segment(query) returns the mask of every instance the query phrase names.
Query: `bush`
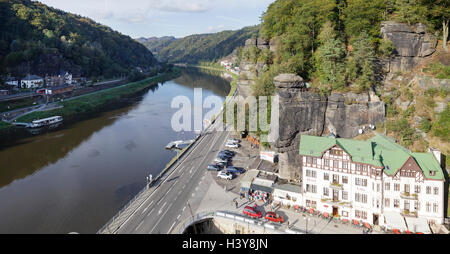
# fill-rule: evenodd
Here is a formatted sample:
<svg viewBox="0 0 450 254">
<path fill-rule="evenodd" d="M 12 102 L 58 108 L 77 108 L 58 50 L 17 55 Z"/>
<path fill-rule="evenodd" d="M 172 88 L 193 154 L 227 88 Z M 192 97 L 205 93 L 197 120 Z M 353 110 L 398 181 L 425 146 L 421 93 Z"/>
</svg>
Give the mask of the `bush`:
<svg viewBox="0 0 450 254">
<path fill-rule="evenodd" d="M 419 127 L 423 132 L 428 133 L 431 129 L 432 126 L 430 121 L 428 119 L 424 118 L 425 119 L 422 119 L 420 123 L 420 127 Z"/>
</svg>

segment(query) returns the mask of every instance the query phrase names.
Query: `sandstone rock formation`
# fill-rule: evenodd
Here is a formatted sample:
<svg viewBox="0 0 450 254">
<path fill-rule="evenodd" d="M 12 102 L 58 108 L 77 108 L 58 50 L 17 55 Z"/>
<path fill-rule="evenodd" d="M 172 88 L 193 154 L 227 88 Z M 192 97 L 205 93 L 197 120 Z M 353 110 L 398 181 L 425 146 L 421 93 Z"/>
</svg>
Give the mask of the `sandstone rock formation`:
<svg viewBox="0 0 450 254">
<path fill-rule="evenodd" d="M 386 70 L 390 72 L 405 71 L 410 71 L 415 67 L 422 58 L 429 56 L 436 51 L 437 41 L 436 37 L 426 32 L 427 28 L 425 24 L 417 24 L 411 27 L 405 24 L 392 21 L 386 21 L 381 23 L 381 34 L 383 38 L 391 40 L 396 48 L 395 55 L 385 62 L 386 66 L 384 66 Z"/>
<path fill-rule="evenodd" d="M 276 95 L 278 95 L 280 103 L 279 107 L 280 111 L 279 126 L 279 139 L 270 145 L 279 153 L 279 172 L 281 178 L 290 180 L 299 179 L 301 172 L 298 150 L 300 134 L 321 135 L 328 133 L 332 133 L 339 137 L 350 138 L 357 136 L 359 129 L 370 124 L 374 125 L 378 122 L 385 122 L 385 105 L 376 95 L 347 93 L 343 94 L 337 93 L 333 93 L 328 97 L 304 90 L 306 86 L 302 78 L 294 74 L 282 74 L 274 78 L 274 83 L 277 89 Z"/>
</svg>

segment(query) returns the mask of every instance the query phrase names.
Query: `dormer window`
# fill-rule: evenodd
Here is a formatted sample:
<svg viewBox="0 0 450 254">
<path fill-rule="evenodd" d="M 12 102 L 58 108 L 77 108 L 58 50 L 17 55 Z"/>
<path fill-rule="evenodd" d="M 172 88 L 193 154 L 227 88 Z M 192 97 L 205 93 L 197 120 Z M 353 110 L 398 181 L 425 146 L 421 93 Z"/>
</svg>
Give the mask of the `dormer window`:
<svg viewBox="0 0 450 254">
<path fill-rule="evenodd" d="M 436 171 L 430 171 L 430 176 L 435 176 L 436 175 Z"/>
</svg>

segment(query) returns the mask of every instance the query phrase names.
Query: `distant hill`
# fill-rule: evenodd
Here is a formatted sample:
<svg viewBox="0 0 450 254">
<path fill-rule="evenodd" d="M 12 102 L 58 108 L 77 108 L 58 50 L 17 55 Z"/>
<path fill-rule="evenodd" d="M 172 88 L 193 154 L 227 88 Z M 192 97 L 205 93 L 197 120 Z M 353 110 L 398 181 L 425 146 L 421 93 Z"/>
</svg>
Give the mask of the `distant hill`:
<svg viewBox="0 0 450 254">
<path fill-rule="evenodd" d="M 202 61 L 214 61 L 219 59 L 232 53 L 234 49 L 243 45 L 248 38 L 256 38 L 259 32 L 259 26 L 251 26 L 239 30 L 231 31 L 224 31 L 216 33 L 206 34 L 191 35 L 183 38 L 177 39 L 173 37 L 149 38 L 148 39 L 142 38 L 136 39 L 152 51 L 159 61 L 173 63 L 181 62 L 186 63 L 198 63 Z"/>
<path fill-rule="evenodd" d="M 0 74 L 10 73 L 15 76 L 22 77 L 28 73 L 42 75 L 69 71 L 75 74 L 91 77 L 96 76 L 110 77 L 129 73 L 138 66 L 145 70 L 157 64 L 157 60 L 148 49 L 131 38 L 113 30 L 90 19 L 49 7 L 41 3 L 28 0 L 0 0 Z"/>
</svg>

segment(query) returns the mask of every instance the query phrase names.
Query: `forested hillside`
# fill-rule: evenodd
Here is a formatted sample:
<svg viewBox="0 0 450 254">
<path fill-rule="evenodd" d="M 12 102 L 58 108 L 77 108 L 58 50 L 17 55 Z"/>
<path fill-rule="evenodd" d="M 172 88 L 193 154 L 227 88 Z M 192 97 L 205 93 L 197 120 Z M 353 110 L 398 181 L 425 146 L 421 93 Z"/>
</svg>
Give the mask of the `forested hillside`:
<svg viewBox="0 0 450 254">
<path fill-rule="evenodd" d="M 145 46 L 153 53 L 156 58 L 158 53 L 158 52 L 169 45 L 172 42 L 176 40 L 176 38 L 172 36 L 166 36 L 162 37 L 156 37 L 144 38 L 140 38 L 136 39 L 137 41 Z"/>
<path fill-rule="evenodd" d="M 173 63 L 188 63 L 195 64 L 204 61 L 210 62 L 218 60 L 223 57 L 228 55 L 236 48 L 243 45 L 247 39 L 256 37 L 259 31 L 259 26 L 253 26 L 234 31 L 225 31 L 217 33 L 193 35 L 174 40 L 167 40 L 171 37 L 164 37 L 159 40 L 144 41 L 142 38 L 138 40 L 148 47 L 155 55 L 159 61 Z M 161 45 L 165 45 L 162 48 Z"/>
<path fill-rule="evenodd" d="M 138 66 L 146 70 L 157 63 L 151 52 L 128 36 L 123 35 L 103 25 L 97 23 L 90 19 L 52 8 L 41 3 L 28 0 L 0 0 L 0 74 L 10 73 L 15 76 L 22 77 L 28 73 L 41 75 L 57 73 L 63 70 L 88 77 L 97 76 L 110 77 L 128 73 Z"/>
<path fill-rule="evenodd" d="M 266 12 L 262 15 L 261 37 L 275 42 L 279 45 L 277 51 L 273 52 L 259 50 L 255 48 L 242 52 L 244 59 L 263 62 L 270 65 L 270 69 L 260 79 L 258 83 L 261 93 L 270 93 L 274 90 L 271 81 L 275 75 L 282 72 L 295 73 L 310 81 L 314 87 L 323 92 L 328 93 L 333 90 L 345 91 L 350 89 L 356 92 L 366 91 L 380 84 L 381 67 L 378 60 L 382 57 L 391 55 L 395 49 L 389 40 L 383 40 L 380 36 L 380 23 L 384 20 L 393 20 L 409 24 L 422 23 L 428 25 L 429 32 L 436 33 L 442 38 L 447 39 L 450 9 L 448 0 L 324 0 L 278 0 L 271 4 Z"/>
</svg>

